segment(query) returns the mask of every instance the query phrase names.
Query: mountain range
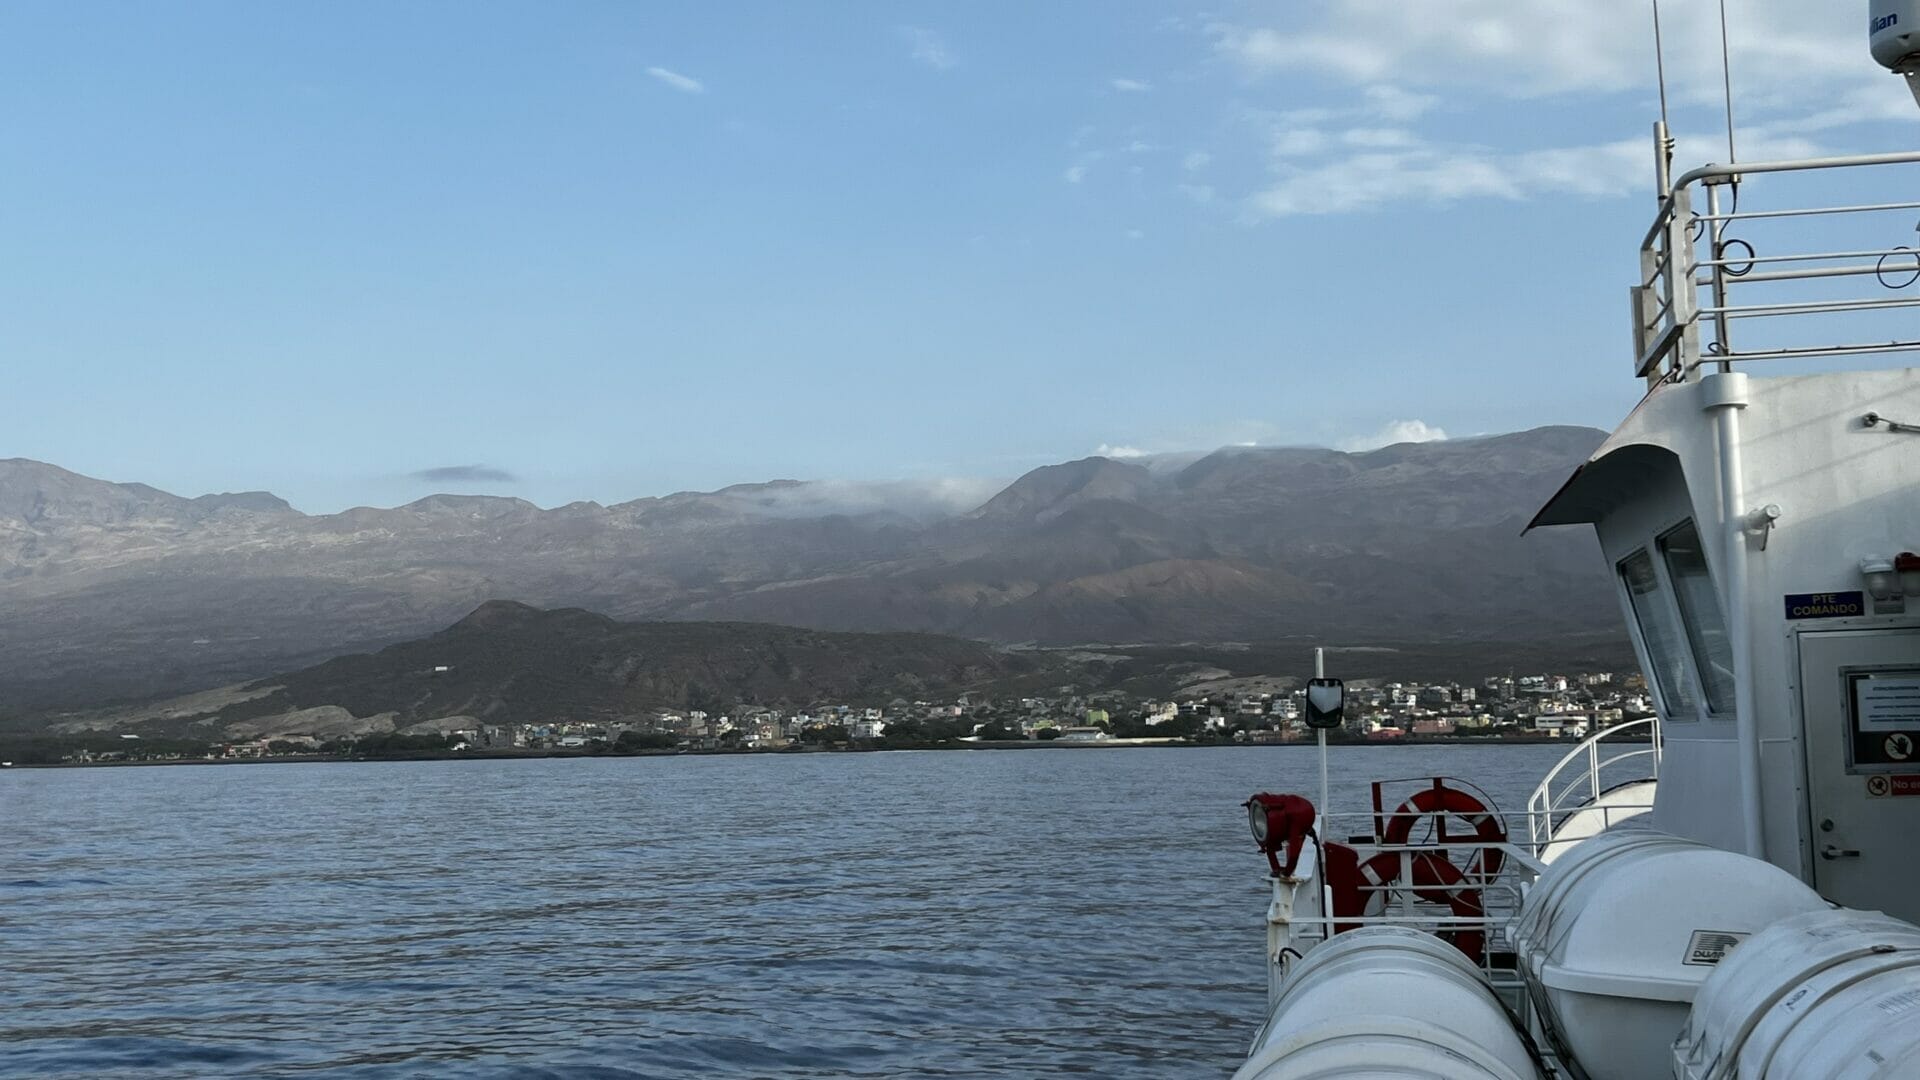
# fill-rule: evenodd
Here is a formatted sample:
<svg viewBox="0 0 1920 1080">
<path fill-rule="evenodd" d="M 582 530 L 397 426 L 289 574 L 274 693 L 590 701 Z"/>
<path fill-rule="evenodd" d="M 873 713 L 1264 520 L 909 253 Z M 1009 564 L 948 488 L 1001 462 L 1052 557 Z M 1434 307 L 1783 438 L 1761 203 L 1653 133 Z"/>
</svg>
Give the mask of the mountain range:
<svg viewBox="0 0 1920 1080">
<path fill-rule="evenodd" d="M 143 484 L 100 481 L 32 460 L 0 460 L 0 709 L 88 705 L 228 685 L 434 632 L 492 599 L 592 610 L 620 620 L 752 621 L 831 631 L 937 633 L 1000 643 L 1159 643 L 1287 640 L 1532 640 L 1620 633 L 1611 588 L 1591 537 L 1573 529 L 1520 536 L 1528 516 L 1603 439 L 1597 429 L 1552 426 L 1508 435 L 1394 446 L 1361 454 L 1314 448 L 1231 448 L 1173 465 L 1096 457 L 1035 469 L 970 511 L 938 515 L 870 505 L 848 510 L 803 481 L 775 481 L 605 505 L 583 501 L 545 510 L 519 498 L 437 494 L 400 507 L 308 516 L 265 491 L 182 498 Z"/>
</svg>

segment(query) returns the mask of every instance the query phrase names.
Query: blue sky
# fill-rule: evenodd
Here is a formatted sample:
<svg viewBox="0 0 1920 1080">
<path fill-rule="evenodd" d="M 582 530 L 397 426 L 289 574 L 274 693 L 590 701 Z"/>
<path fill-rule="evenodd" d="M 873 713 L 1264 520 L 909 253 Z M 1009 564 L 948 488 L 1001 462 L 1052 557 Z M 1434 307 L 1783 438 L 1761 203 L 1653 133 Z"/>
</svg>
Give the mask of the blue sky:
<svg viewBox="0 0 1920 1080">
<path fill-rule="evenodd" d="M 1369 446 L 1396 437 L 1462 436 L 1559 422 L 1609 427 L 1632 405 L 1624 298 L 1651 205 L 1649 126 L 1656 114 L 1650 24 L 1639 3 L 1332 0 L 1186 6 L 1139 3 L 448 3 L 13 3 L 0 8 L 0 368 L 7 400 L 0 452 L 187 493 L 267 487 L 311 511 L 394 504 L 440 489 L 603 501 L 778 477 L 929 484 L 959 500 L 1037 465 L 1093 453 L 1200 449 L 1240 442 Z M 1911 148 L 1920 109 L 1867 59 L 1862 5 L 1733 0 L 1743 156 Z M 1667 0 L 1670 75 L 1684 162 L 1722 159 L 1717 30 L 1705 1 Z M 474 463 L 492 476 L 466 483 L 415 474 Z"/>
</svg>

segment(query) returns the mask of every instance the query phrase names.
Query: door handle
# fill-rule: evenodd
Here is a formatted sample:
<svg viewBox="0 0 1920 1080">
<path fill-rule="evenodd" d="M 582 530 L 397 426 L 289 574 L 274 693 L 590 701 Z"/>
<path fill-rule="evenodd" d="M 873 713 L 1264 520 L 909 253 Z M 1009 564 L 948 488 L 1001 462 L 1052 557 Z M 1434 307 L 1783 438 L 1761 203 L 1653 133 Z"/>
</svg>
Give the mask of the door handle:
<svg viewBox="0 0 1920 1080">
<path fill-rule="evenodd" d="M 1853 849 L 1843 849 L 1832 843 L 1828 843 L 1823 847 L 1821 854 L 1824 859 L 1832 861 L 1844 858 L 1856 858 L 1860 856 L 1860 851 Z"/>
</svg>

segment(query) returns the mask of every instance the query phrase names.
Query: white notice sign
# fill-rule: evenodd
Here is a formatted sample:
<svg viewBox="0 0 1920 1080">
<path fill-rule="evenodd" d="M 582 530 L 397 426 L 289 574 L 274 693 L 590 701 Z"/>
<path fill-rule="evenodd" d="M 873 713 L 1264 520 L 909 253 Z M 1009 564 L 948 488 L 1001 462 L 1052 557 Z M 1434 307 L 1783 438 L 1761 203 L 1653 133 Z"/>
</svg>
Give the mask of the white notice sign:
<svg viewBox="0 0 1920 1080">
<path fill-rule="evenodd" d="M 1901 672 L 1891 677 L 1853 676 L 1858 725 L 1861 730 L 1920 730 L 1920 675 Z"/>
</svg>

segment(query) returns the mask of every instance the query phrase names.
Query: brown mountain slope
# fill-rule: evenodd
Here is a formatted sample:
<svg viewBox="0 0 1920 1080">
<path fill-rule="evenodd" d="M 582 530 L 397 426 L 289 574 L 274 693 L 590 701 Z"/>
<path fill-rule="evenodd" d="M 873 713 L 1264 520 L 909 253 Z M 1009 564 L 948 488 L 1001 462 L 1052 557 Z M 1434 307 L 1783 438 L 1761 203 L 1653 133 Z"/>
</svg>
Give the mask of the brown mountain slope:
<svg viewBox="0 0 1920 1080">
<path fill-rule="evenodd" d="M 214 686 L 419 636 L 496 597 L 604 611 L 617 618 L 752 620 L 839 630 L 939 632 L 993 640 L 1054 642 L 1262 640 L 1291 635 L 1463 639 L 1613 631 L 1618 617 L 1591 539 L 1572 530 L 1519 537 L 1522 522 L 1603 437 L 1589 428 L 1546 428 L 1491 438 L 1397 446 L 1359 455 L 1319 449 L 1235 449 L 1156 468 L 1093 458 L 1030 472 L 973 512 L 945 516 L 845 500 L 831 486 L 785 481 L 606 505 L 582 502 L 547 510 L 518 499 L 441 495 L 400 507 L 310 517 L 263 493 L 184 499 L 139 484 L 110 484 L 20 459 L 0 462 L 0 707 L 7 704 L 83 703 Z"/>
</svg>

